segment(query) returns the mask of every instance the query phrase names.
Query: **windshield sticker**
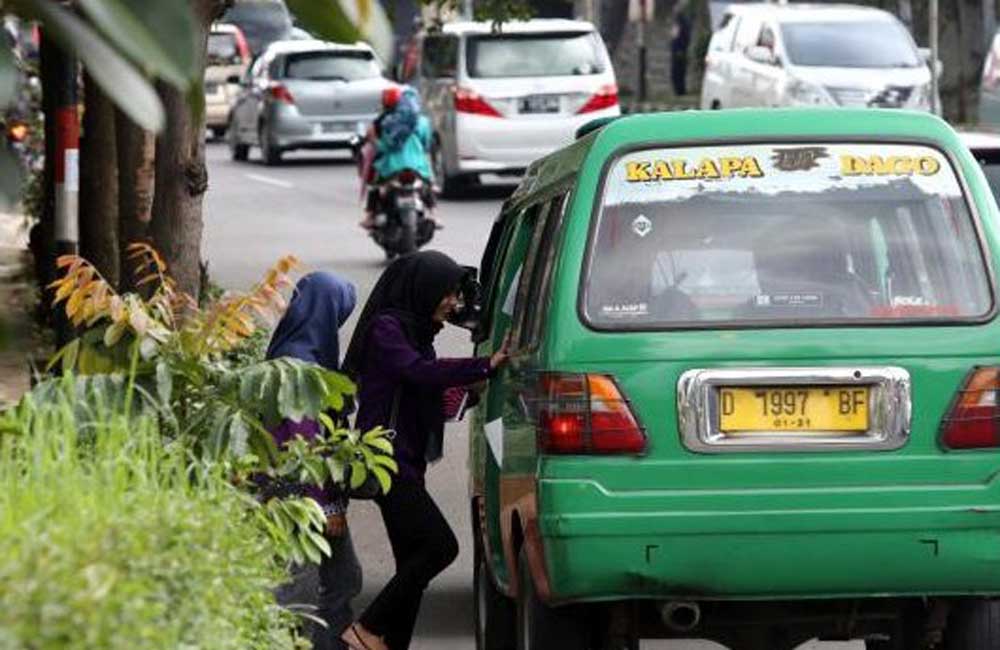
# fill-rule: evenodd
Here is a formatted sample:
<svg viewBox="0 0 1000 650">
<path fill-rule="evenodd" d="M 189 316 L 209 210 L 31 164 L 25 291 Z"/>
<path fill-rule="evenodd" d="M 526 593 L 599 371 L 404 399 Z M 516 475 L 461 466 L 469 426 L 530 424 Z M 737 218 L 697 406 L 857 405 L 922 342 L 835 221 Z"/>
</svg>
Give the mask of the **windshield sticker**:
<svg viewBox="0 0 1000 650">
<path fill-rule="evenodd" d="M 804 143 L 800 145 L 743 144 L 737 151 L 730 145 L 715 145 L 652 149 L 628 154 L 614 165 L 608 177 L 604 205 L 649 204 L 661 202 L 685 201 L 695 196 L 712 194 L 775 195 L 784 193 L 809 195 L 834 190 L 860 191 L 880 186 L 900 195 L 911 192 L 942 197 L 961 197 L 962 193 L 958 179 L 941 151 L 922 145 L 881 143 Z M 644 207 L 633 211 L 628 223 L 641 212 L 654 223 L 654 231 L 659 223 L 654 209 Z"/>
<path fill-rule="evenodd" d="M 818 167 L 820 159 L 829 157 L 826 147 L 797 147 L 790 148 L 775 149 L 772 158 L 772 162 L 776 170 L 785 172 L 808 171 Z"/>
<path fill-rule="evenodd" d="M 915 175 L 926 176 L 932 176 L 938 173 L 942 167 L 940 163 L 934 156 L 886 156 L 874 155 L 865 157 L 850 155 L 842 155 L 840 159 L 841 163 L 841 173 L 845 176 L 911 176 Z"/>
<path fill-rule="evenodd" d="M 773 293 L 757 295 L 754 302 L 755 306 L 760 307 L 822 307 L 823 303 L 823 298 L 821 294 L 807 293 Z"/>
<path fill-rule="evenodd" d="M 648 302 L 639 302 L 637 303 L 616 303 L 606 304 L 601 307 L 601 312 L 602 316 L 610 318 L 632 317 L 647 316 L 649 312 Z"/>
<path fill-rule="evenodd" d="M 641 238 L 646 237 L 652 230 L 653 225 L 650 219 L 641 213 L 632 223 L 632 229 L 635 234 Z"/>
<path fill-rule="evenodd" d="M 755 157 L 722 157 L 717 159 L 703 158 L 698 163 L 685 159 L 626 161 L 626 180 L 631 183 L 679 180 L 706 180 L 732 178 L 758 178 L 764 175 L 760 165 Z"/>
</svg>

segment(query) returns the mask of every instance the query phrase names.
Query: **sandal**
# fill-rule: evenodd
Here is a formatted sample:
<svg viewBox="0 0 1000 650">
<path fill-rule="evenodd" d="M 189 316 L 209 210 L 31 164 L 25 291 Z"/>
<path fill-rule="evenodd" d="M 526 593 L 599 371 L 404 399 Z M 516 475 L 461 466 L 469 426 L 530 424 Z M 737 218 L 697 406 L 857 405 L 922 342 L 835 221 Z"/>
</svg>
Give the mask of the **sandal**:
<svg viewBox="0 0 1000 650">
<path fill-rule="evenodd" d="M 362 638 L 356 629 L 357 623 L 350 625 L 341 636 L 341 640 L 345 642 L 353 650 L 380 650 L 386 647 L 384 643 L 380 644 L 382 648 L 369 646 Z"/>
</svg>

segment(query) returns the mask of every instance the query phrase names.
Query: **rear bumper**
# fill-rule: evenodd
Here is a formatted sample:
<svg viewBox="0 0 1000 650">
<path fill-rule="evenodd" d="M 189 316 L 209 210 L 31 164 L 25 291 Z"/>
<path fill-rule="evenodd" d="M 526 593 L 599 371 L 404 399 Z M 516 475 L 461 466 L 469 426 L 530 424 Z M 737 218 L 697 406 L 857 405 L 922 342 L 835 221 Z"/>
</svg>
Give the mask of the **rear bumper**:
<svg viewBox="0 0 1000 650">
<path fill-rule="evenodd" d="M 477 115 L 461 114 L 456 115 L 455 149 L 457 156 L 456 167 L 459 172 L 502 172 L 524 170 L 534 161 L 573 142 L 578 128 L 595 119 L 620 114 L 620 109 L 617 107 L 581 115 L 548 118 L 540 117 L 535 119 L 486 117 Z"/>
<path fill-rule="evenodd" d="M 610 492 L 594 481 L 557 479 L 539 481 L 539 522 L 552 598 L 554 602 L 668 597 L 711 600 L 783 599 L 931 595 L 1000 594 L 1000 486 L 995 478 L 981 484 L 904 486 L 897 489 L 799 490 L 686 490 Z"/>
<path fill-rule="evenodd" d="M 376 115 L 342 115 L 302 116 L 296 108 L 276 106 L 270 115 L 268 123 L 275 143 L 279 148 L 287 150 L 301 148 L 307 149 L 338 148 L 349 148 L 352 138 L 363 134 L 368 125 L 375 119 Z"/>
</svg>

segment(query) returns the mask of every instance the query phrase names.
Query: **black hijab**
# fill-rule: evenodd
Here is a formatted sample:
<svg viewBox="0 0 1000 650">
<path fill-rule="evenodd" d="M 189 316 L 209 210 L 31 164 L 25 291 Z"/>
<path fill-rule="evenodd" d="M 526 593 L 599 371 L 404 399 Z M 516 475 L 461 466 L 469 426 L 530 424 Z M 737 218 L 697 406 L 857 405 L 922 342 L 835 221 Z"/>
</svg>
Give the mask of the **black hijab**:
<svg viewBox="0 0 1000 650">
<path fill-rule="evenodd" d="M 372 323 L 381 315 L 390 314 L 399 320 L 411 344 L 420 351 L 428 350 L 442 325 L 433 321 L 433 314 L 444 297 L 459 286 L 466 270 L 445 254 L 435 251 L 422 251 L 398 259 L 385 270 L 374 287 L 362 311 L 343 362 L 343 370 L 357 379 L 364 365 Z"/>
<path fill-rule="evenodd" d="M 399 320 L 410 343 L 421 353 L 431 352 L 433 340 L 443 326 L 433 321 L 433 315 L 441 301 L 448 293 L 457 289 L 466 270 L 445 254 L 434 251 L 421 251 L 396 260 L 383 273 L 366 302 L 344 359 L 343 370 L 358 381 L 368 355 L 371 329 L 376 318 L 388 314 Z M 407 387 L 408 397 L 417 404 L 418 425 L 428 435 L 425 456 L 428 461 L 434 461 L 442 457 L 444 428 L 443 405 L 443 389 L 416 384 Z M 397 393 L 399 400 L 404 397 Z"/>
</svg>

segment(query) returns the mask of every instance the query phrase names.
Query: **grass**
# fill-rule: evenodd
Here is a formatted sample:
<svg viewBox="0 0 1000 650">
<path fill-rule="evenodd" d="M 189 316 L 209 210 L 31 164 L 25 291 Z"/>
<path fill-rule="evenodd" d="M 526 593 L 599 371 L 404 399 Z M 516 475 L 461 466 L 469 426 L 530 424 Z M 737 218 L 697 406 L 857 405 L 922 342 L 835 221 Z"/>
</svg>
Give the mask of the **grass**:
<svg viewBox="0 0 1000 650">
<path fill-rule="evenodd" d="M 210 648 L 214 650 L 286 649 L 295 647 L 291 615 L 277 607 L 271 590 L 287 577 L 254 519 L 255 504 L 228 484 L 221 470 L 192 462 L 181 448 L 165 446 L 153 420 L 108 413 L 88 430 L 77 430 L 71 404 L 66 399 L 21 414 L 21 434 L 0 434 L 0 626 L 0 649 L 151 650 Z"/>
</svg>

